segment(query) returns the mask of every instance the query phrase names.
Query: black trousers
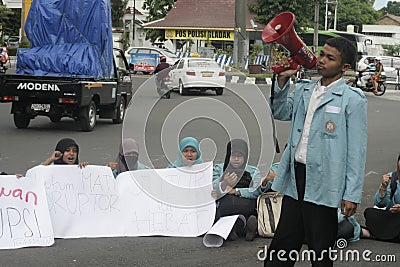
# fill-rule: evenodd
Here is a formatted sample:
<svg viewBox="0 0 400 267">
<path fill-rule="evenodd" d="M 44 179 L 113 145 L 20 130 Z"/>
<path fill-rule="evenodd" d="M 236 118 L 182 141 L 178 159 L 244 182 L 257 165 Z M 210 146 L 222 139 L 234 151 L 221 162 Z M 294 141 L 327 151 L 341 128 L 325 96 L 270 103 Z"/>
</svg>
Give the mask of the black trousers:
<svg viewBox="0 0 400 267">
<path fill-rule="evenodd" d="M 296 183 L 299 200 L 296 200 L 288 196 L 284 196 L 282 204 L 281 214 L 277 229 L 268 251 L 267 258 L 264 263 L 265 266 L 294 266 L 296 255 L 295 250 L 300 256 L 299 260 L 307 260 L 309 258 L 302 259 L 300 251 L 301 247 L 304 242 L 308 245 L 308 249 L 316 253 L 316 260 L 312 259 L 312 266 L 333 266 L 332 260 L 330 260 L 328 251 L 335 243 L 336 239 L 338 222 L 337 215 L 337 208 L 333 208 L 304 201 L 304 195 L 306 179 L 306 169 L 304 164 L 296 163 L 295 170 Z M 277 253 L 284 250 L 284 255 L 279 257 Z M 287 261 L 281 260 L 286 258 Z M 321 257 L 321 251 L 323 256 Z"/>
<path fill-rule="evenodd" d="M 220 217 L 241 214 L 247 219 L 252 215 L 257 216 L 256 205 L 257 207 L 256 199 L 249 199 L 233 195 L 229 195 L 227 194 L 218 201 L 218 205 L 216 215 L 216 219 L 217 221 Z"/>
</svg>

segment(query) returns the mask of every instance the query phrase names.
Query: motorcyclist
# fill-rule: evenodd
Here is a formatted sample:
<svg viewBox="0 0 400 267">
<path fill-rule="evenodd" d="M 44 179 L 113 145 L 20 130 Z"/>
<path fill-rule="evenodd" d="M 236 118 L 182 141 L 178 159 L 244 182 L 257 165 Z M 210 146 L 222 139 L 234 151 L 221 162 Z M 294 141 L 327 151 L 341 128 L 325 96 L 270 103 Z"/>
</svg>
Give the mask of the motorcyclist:
<svg viewBox="0 0 400 267">
<path fill-rule="evenodd" d="M 170 64 L 169 65 L 166 61 L 166 57 L 165 56 L 161 56 L 160 58 L 160 62 L 156 67 L 153 73 L 154 74 L 156 74 L 156 81 L 157 91 L 162 98 L 170 98 L 170 93 L 169 89 L 165 84 L 164 82 L 166 77 L 168 76 Z"/>
<path fill-rule="evenodd" d="M 360 79 L 360 85 L 363 89 L 364 86 L 365 88 L 368 81 L 375 72 L 376 67 L 375 66 L 374 60 L 373 58 L 369 58 L 368 60 L 368 64 L 365 68 L 360 70 L 360 71 L 362 74 L 361 78 Z"/>
<path fill-rule="evenodd" d="M 381 57 L 377 57 L 376 59 L 377 63 L 376 62 L 375 72 L 371 77 L 371 78 L 373 85 L 375 94 L 377 92 L 378 92 L 377 88 L 378 84 L 378 81 L 381 80 L 384 75 L 384 70 L 383 66 L 381 62 Z"/>
<path fill-rule="evenodd" d="M 6 47 L 3 47 L 0 54 L 0 67 L 5 70 L 7 69 L 6 65 L 7 61 L 9 58 Z"/>
</svg>

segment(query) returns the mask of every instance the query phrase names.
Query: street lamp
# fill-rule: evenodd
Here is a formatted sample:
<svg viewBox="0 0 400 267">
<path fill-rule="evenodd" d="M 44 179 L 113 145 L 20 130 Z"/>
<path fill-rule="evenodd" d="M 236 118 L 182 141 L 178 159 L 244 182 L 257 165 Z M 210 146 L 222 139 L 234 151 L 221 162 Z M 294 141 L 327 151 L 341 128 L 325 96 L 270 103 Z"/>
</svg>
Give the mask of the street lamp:
<svg viewBox="0 0 400 267">
<path fill-rule="evenodd" d="M 333 4 L 335 5 L 334 18 L 334 24 L 333 29 L 336 30 L 337 11 L 338 1 L 332 1 L 326 0 L 325 5 L 326 3 L 325 16 L 325 30 L 328 30 L 328 18 L 330 11 L 328 11 L 328 4 Z"/>
</svg>

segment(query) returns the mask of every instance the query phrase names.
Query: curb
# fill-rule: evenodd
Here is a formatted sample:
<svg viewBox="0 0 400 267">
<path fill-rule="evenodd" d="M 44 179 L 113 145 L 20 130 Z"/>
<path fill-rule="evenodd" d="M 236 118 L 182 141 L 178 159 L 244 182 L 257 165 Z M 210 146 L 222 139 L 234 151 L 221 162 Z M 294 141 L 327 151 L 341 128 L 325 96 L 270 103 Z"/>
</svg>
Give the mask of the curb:
<svg viewBox="0 0 400 267">
<path fill-rule="evenodd" d="M 230 83 L 234 83 L 251 84 L 272 84 L 272 82 L 271 78 L 260 78 L 241 76 L 226 76 L 226 82 Z"/>
</svg>

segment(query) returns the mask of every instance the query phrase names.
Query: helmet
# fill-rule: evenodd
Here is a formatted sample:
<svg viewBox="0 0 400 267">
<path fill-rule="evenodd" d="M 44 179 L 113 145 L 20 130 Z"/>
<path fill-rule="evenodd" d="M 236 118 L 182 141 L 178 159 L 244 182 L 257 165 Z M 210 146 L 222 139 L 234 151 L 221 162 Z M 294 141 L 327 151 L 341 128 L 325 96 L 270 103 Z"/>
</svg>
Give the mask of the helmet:
<svg viewBox="0 0 400 267">
<path fill-rule="evenodd" d="M 166 62 L 166 57 L 165 56 L 161 56 L 160 58 L 160 62 Z"/>
<path fill-rule="evenodd" d="M 2 49 L 2 52 L 7 52 L 7 50 L 4 46 Z"/>
</svg>

